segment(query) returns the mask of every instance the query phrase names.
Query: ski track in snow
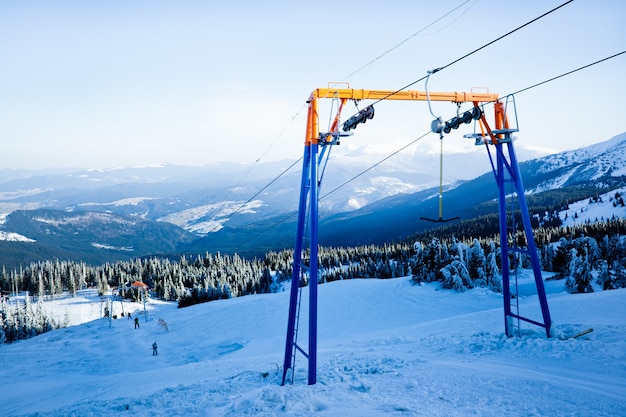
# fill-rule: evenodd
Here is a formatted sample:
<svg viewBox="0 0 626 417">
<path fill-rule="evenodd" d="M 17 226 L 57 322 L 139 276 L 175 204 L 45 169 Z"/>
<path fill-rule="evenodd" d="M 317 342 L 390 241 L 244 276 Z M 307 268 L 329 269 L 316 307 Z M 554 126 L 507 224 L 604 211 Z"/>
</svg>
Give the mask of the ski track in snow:
<svg viewBox="0 0 626 417">
<path fill-rule="evenodd" d="M 547 339 L 542 328 L 522 325 L 521 337 L 504 337 L 501 295 L 480 288 L 461 293 L 440 289 L 439 284 L 413 285 L 408 277 L 389 280 L 366 279 L 335 282 L 319 286 L 318 384 L 308 387 L 305 358 L 297 356 L 294 384 L 281 385 L 289 292 L 241 297 L 180 309 L 170 303 L 150 302 L 147 323 L 139 304 L 124 303 L 140 320 L 140 329 L 135 330 L 131 319 L 99 319 L 0 347 L 0 415 L 7 416 L 343 416 L 626 416 L 626 320 L 623 313 L 626 289 L 574 295 L 565 292 L 563 281 L 546 281 L 555 337 Z M 522 313 L 539 314 L 539 306 L 526 270 L 521 301 Z M 301 322 L 299 344 L 307 347 L 306 322 Z M 565 338 L 591 326 L 594 332 L 577 339 Z M 301 320 L 306 317 L 308 293 L 304 288 Z M 155 339 L 159 345 L 159 356 L 152 356 L 150 346 Z M 156 323 L 160 317 L 167 321 L 169 332 Z M 116 302 L 114 312 L 121 312 Z"/>
</svg>

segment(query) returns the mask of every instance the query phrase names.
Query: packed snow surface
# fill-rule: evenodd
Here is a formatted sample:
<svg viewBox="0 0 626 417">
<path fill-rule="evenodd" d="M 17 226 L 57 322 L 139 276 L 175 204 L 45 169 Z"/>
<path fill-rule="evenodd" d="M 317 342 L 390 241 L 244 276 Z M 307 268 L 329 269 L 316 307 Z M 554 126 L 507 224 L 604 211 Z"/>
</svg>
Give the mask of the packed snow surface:
<svg viewBox="0 0 626 417">
<path fill-rule="evenodd" d="M 563 280 L 546 282 L 554 335 L 549 339 L 542 328 L 522 324 L 521 336 L 505 338 L 501 294 L 478 288 L 461 293 L 441 289 L 438 284 L 415 285 L 408 277 L 388 280 L 366 279 L 335 282 L 319 286 L 318 384 L 307 386 L 306 360 L 298 355 L 294 384 L 281 385 L 289 292 L 241 297 L 179 309 L 172 303 L 149 302 L 145 316 L 141 304 L 124 303 L 124 310 L 141 319 L 138 330 L 130 319 L 96 319 L 101 313 L 100 299 L 93 293 L 80 293 L 78 297 L 54 301 L 55 314 L 66 317 L 73 326 L 0 347 L 0 416 L 77 416 L 489 416 L 626 416 L 626 289 L 573 295 L 566 292 Z M 520 313 L 536 319 L 540 314 L 533 281 L 526 272 L 521 279 Z M 299 343 L 306 347 L 306 320 L 302 320 Z M 591 327 L 594 331 L 578 338 L 569 337 Z M 301 316 L 305 319 L 307 292 L 305 287 Z M 116 300 L 113 313 L 120 314 L 122 305 Z M 158 356 L 153 356 L 151 344 L 158 342 Z"/>
</svg>

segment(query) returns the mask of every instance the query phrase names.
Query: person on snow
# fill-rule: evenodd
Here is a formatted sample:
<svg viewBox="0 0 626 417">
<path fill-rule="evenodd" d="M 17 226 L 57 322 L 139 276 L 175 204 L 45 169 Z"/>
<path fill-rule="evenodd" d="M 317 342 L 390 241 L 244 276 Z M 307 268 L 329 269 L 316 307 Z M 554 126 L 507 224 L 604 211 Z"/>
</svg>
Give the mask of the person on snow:
<svg viewBox="0 0 626 417">
<path fill-rule="evenodd" d="M 158 356 L 157 347 L 157 345 L 156 340 L 152 345 L 153 352 L 153 356 Z"/>
<path fill-rule="evenodd" d="M 139 320 L 138 317 L 135 317 L 134 321 L 135 327 L 135 329 L 140 328 L 139 324 Z"/>
</svg>

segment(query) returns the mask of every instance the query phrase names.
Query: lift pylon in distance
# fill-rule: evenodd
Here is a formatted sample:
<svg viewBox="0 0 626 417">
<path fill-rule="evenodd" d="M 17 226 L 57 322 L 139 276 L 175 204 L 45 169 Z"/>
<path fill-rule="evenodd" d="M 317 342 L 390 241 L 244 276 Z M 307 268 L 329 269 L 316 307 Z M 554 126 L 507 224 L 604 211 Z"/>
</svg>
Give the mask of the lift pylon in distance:
<svg viewBox="0 0 626 417">
<path fill-rule="evenodd" d="M 373 109 L 365 111 L 349 119 L 350 123 L 341 131 L 339 122 L 343 107 L 347 100 L 376 100 L 443 101 L 455 103 L 473 103 L 473 113 L 484 103 L 499 103 L 497 94 L 478 92 L 427 92 L 411 90 L 396 91 L 390 90 L 372 90 L 341 88 L 320 88 L 313 91 L 308 100 L 307 124 L 306 129 L 294 252 L 294 259 L 291 283 L 289 311 L 284 358 L 282 384 L 293 382 L 296 356 L 300 354 L 306 359 L 308 371 L 308 385 L 317 383 L 316 369 L 317 365 L 317 296 L 318 274 L 318 197 L 321 183 L 319 165 L 321 161 L 320 154 L 324 153 L 327 148 L 339 143 L 338 138 L 361 123 L 373 117 Z M 478 119 L 483 134 L 494 145 L 501 147 L 506 143 L 512 148 L 505 140 L 505 134 L 497 129 L 503 129 L 508 123 L 502 106 L 495 106 L 495 130 L 491 129 L 482 110 Z M 338 99 L 341 103 L 337 107 L 329 133 L 320 133 L 319 126 L 318 103 L 319 99 Z M 308 335 L 307 346 L 298 345 L 298 332 L 300 325 L 301 286 L 308 280 L 309 297 L 308 316 Z M 460 123 L 468 123 L 462 118 L 455 118 L 443 125 L 442 129 L 447 130 L 458 127 Z M 516 159 L 514 157 L 501 163 L 512 167 L 519 172 Z M 546 302 L 544 314 L 544 326 L 549 334 L 549 315 Z M 540 270 L 534 269 L 538 283 L 541 279 Z M 505 321 L 510 316 L 505 301 Z M 545 298 L 542 281 L 540 290 Z M 503 266 L 505 257 L 507 252 L 503 250 Z M 523 187 L 520 179 L 518 187 Z M 308 253 L 308 260 L 303 256 Z M 533 240 L 531 231 L 529 239 Z"/>
</svg>

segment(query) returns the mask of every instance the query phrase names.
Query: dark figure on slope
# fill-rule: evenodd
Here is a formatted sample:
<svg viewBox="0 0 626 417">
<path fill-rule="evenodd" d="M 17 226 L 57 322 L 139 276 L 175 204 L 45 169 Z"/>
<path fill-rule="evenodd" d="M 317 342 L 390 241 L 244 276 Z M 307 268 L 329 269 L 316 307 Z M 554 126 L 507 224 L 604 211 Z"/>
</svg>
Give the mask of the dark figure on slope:
<svg viewBox="0 0 626 417">
<path fill-rule="evenodd" d="M 135 329 L 140 328 L 139 324 L 139 320 L 136 316 L 134 320 L 135 328 Z"/>
<path fill-rule="evenodd" d="M 153 356 L 158 356 L 157 347 L 157 345 L 156 340 L 152 345 L 153 352 Z"/>
</svg>

